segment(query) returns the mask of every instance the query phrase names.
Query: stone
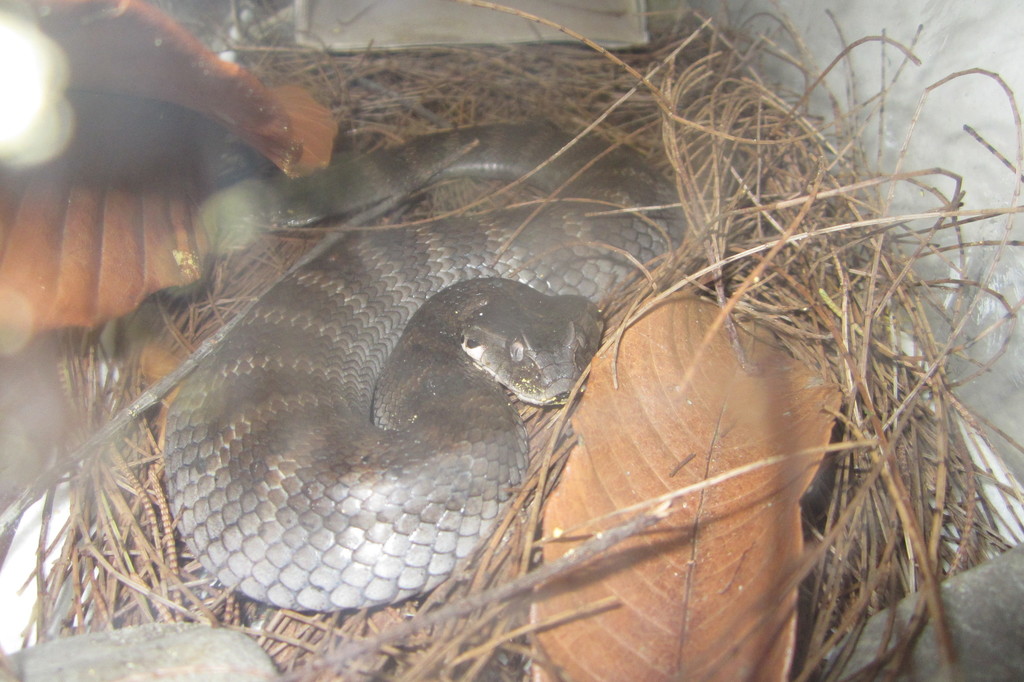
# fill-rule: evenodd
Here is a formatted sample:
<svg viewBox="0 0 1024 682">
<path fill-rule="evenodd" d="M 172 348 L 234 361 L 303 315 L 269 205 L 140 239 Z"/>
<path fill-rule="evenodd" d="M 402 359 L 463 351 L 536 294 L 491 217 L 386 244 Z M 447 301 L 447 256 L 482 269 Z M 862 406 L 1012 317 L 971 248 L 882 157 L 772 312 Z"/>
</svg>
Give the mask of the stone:
<svg viewBox="0 0 1024 682">
<path fill-rule="evenodd" d="M 952 679 L 968 682 L 1020 681 L 1024 664 L 1024 544 L 982 564 L 946 580 L 941 587 L 941 593 L 958 661 L 956 670 L 943 669 L 933 624 L 928 623 L 916 641 L 906 666 L 893 679 L 905 682 L 919 682 Z M 874 615 L 868 621 L 844 670 L 844 677 L 868 666 L 876 659 L 884 642 L 890 647 L 907 625 L 913 612 L 915 595 L 897 605 L 894 623 L 892 612 L 887 610 Z M 895 629 L 895 636 L 885 637 L 891 626 Z"/>
<path fill-rule="evenodd" d="M 37 645 L 11 655 L 10 660 L 15 674 L 21 682 L 101 682 L 117 680 L 158 680 L 164 682 L 242 682 L 271 680 L 277 677 L 276 668 L 266 653 L 250 638 L 238 632 L 194 624 L 149 624 L 141 626 L 69 637 Z"/>
</svg>

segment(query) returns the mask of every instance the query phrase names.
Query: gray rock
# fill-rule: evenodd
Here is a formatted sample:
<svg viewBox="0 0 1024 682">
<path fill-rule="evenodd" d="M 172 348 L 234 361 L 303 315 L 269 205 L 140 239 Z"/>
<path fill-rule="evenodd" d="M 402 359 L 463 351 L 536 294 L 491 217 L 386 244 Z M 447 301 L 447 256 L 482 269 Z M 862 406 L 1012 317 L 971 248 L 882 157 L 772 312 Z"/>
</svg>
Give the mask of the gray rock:
<svg viewBox="0 0 1024 682">
<path fill-rule="evenodd" d="M 992 682 L 1024 679 L 1024 544 L 970 570 L 946 580 L 942 585 L 941 593 L 957 657 L 956 670 L 944 669 L 933 626 L 929 623 L 916 639 L 906 665 L 895 679 L 913 681 L 927 681 L 948 679 Z M 885 639 L 890 626 L 891 611 L 880 612 L 869 619 L 844 672 L 849 675 L 871 664 L 878 656 L 884 642 L 888 651 L 907 628 L 917 596 L 913 596 L 898 604 L 890 635 Z"/>
<path fill-rule="evenodd" d="M 122 682 L 156 680 L 163 682 L 243 682 L 275 679 L 277 672 L 269 657 L 253 640 L 238 632 L 191 624 L 152 624 L 113 631 L 71 637 L 34 646 L 10 656 L 14 672 L 22 682 L 97 682 L 118 680 Z"/>
</svg>

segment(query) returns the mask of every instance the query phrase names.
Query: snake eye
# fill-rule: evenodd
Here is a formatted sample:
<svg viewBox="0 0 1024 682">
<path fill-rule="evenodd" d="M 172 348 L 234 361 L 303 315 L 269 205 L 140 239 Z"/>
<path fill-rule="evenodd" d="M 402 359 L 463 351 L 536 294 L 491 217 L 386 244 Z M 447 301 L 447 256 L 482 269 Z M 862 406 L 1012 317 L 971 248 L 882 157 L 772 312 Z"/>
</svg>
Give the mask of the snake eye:
<svg viewBox="0 0 1024 682">
<path fill-rule="evenodd" d="M 571 320 L 568 325 L 566 336 L 561 343 L 564 348 L 574 348 L 579 345 L 579 340 L 577 336 L 575 325 Z"/>
<path fill-rule="evenodd" d="M 479 362 L 483 356 L 485 351 L 484 345 L 477 339 L 467 335 L 463 335 L 461 344 L 463 349 L 474 361 Z"/>
</svg>

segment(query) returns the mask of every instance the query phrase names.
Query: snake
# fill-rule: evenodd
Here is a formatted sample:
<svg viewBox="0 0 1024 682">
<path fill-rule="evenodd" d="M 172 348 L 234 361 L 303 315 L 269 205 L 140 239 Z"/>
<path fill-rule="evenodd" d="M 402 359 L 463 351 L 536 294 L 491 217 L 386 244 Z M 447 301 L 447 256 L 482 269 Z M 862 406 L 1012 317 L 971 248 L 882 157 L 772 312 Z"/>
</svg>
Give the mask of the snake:
<svg viewBox="0 0 1024 682">
<path fill-rule="evenodd" d="M 575 138 L 544 122 L 474 126 L 424 135 L 397 146 L 347 157 L 320 174 L 277 188 L 273 208 L 263 209 L 279 224 L 344 225 L 344 214 L 412 193 L 427 182 L 460 177 L 523 182 L 550 196 L 548 200 L 392 228 L 345 230 L 329 246 L 273 285 L 182 383 L 168 410 L 164 454 L 167 491 L 179 534 L 203 568 L 223 584 L 258 602 L 301 611 L 333 611 L 391 604 L 429 591 L 448 578 L 491 532 L 502 509 L 524 480 L 529 454 L 527 435 L 508 390 L 541 404 L 563 397 L 596 347 L 600 329 L 596 308 L 618 285 L 638 276 L 638 265 L 663 257 L 683 239 L 684 220 L 671 205 L 671 186 L 637 151 L 590 136 Z M 500 366 L 531 356 L 535 373 L 499 384 Z M 536 368 L 553 365 L 555 380 L 541 379 Z M 572 367 L 557 364 L 558 349 Z M 491 383 L 479 388 L 481 374 Z"/>
</svg>

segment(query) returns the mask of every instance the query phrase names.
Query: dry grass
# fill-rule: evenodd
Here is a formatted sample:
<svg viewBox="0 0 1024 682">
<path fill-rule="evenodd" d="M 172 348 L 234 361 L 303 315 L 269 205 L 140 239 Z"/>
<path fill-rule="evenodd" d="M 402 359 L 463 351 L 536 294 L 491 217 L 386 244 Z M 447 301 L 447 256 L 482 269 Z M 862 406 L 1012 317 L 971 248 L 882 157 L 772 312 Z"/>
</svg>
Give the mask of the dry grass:
<svg viewBox="0 0 1024 682">
<path fill-rule="evenodd" d="M 835 442 L 861 444 L 835 450 L 807 502 L 807 551 L 800 612 L 800 646 L 794 676 L 827 678 L 836 671 L 824 658 L 869 614 L 919 590 L 931 604 L 937 580 L 970 567 L 1006 547 L 1008 534 L 1022 534 L 1021 519 L 1004 517 L 998 498 L 1020 496 L 971 461 L 967 441 L 982 439 L 946 386 L 943 368 L 953 351 L 933 337 L 928 315 L 934 306 L 910 265 L 939 231 L 954 229 L 956 198 L 938 193 L 929 229 L 920 233 L 883 217 L 883 200 L 842 119 L 829 126 L 791 107 L 803 94 L 771 92 L 752 71 L 759 47 L 690 20 L 643 52 L 619 54 L 620 63 L 583 46 L 459 48 L 333 57 L 310 51 L 262 48 L 239 52 L 266 81 L 304 83 L 337 111 L 346 145 L 367 149 L 448 125 L 544 117 L 574 131 L 601 119 L 597 134 L 635 146 L 674 179 L 692 228 L 672 267 L 657 271 L 663 285 L 698 292 L 733 307 L 737 320 L 755 319 L 773 329 L 791 353 L 840 386 L 846 399 L 836 417 Z M 536 467 L 496 538 L 470 570 L 422 600 L 367 613 L 308 615 L 262 608 L 212 586 L 173 534 L 161 483 L 160 414 L 152 413 L 71 473 L 71 521 L 51 551 L 59 558 L 45 582 L 36 624 L 45 636 L 168 620 L 203 621 L 250 632 L 293 678 L 326 680 L 334 669 L 400 679 L 470 679 L 486 667 L 498 679 L 522 679 L 531 655 L 525 612 L 539 511 L 563 461 L 565 444 L 535 457 Z M 208 294 L 198 295 L 189 308 L 171 301 L 146 319 L 167 322 L 167 335 L 190 349 L 282 271 L 302 249 L 304 240 L 281 234 L 215 265 Z M 76 347 L 68 375 L 90 424 L 98 426 L 138 394 L 146 382 L 136 361 L 104 358 L 98 344 Z M 547 444 L 555 417 L 533 414 L 534 443 Z M 641 84 L 629 69 L 648 75 Z M 912 181 L 930 185 L 927 174 Z"/>
</svg>

